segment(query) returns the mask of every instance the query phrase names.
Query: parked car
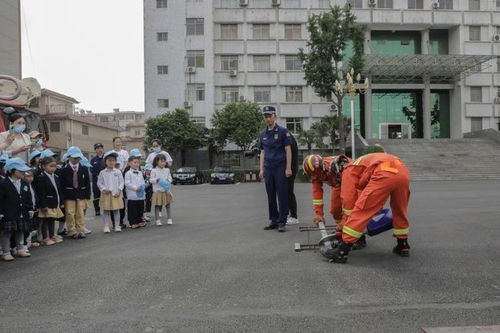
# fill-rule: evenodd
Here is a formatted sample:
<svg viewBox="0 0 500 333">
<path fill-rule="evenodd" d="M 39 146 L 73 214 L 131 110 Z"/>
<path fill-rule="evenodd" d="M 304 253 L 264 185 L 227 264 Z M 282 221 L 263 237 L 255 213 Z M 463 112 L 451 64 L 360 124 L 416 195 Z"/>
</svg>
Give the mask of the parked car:
<svg viewBox="0 0 500 333">
<path fill-rule="evenodd" d="M 223 166 L 221 167 L 216 167 L 214 168 L 212 173 L 211 174 L 211 184 L 224 183 L 229 183 L 234 184 L 235 182 L 235 175 L 231 167 Z"/>
<path fill-rule="evenodd" d="M 197 184 L 201 183 L 201 178 L 202 180 L 201 174 L 197 169 L 196 167 L 181 167 L 172 175 L 173 183 L 174 185 L 179 184 Z"/>
</svg>

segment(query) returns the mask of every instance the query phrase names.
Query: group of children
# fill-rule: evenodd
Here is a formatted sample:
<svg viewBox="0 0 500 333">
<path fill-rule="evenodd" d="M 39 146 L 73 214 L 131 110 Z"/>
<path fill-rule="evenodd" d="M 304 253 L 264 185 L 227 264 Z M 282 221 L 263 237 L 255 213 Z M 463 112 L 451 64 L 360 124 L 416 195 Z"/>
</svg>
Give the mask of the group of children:
<svg viewBox="0 0 500 333">
<path fill-rule="evenodd" d="M 33 246 L 52 245 L 63 241 L 62 234 L 74 239 L 83 239 L 91 231 L 86 228 L 84 218 L 86 210 L 91 207 L 91 187 L 90 164 L 78 147 L 70 147 L 60 162 L 56 159 L 57 155 L 49 149 L 31 152 L 29 166 L 22 158 L 9 158 L 5 155 L 0 156 L 0 255 L 5 262 L 14 260 L 13 254 L 18 257 L 30 257 L 29 248 Z M 147 220 L 144 214 L 154 208 L 156 226 L 161 226 L 161 210 L 165 206 L 167 214 L 167 224 L 173 225 L 170 208 L 172 200 L 171 186 L 172 178 L 164 155 L 158 154 L 154 159 L 152 164 L 146 164 L 141 171 L 141 152 L 137 149 L 133 149 L 127 162 L 127 166 L 122 173 L 117 167 L 118 153 L 114 151 L 107 152 L 103 157 L 104 169 L 99 173 L 97 185 L 101 192 L 99 200 L 100 206 L 103 211 L 102 218 L 104 232 L 109 234 L 113 228 L 116 233 L 122 230 L 120 223 L 120 210 L 127 208 L 128 220 L 132 229 L 146 226 Z M 55 230 L 55 221 L 59 221 L 59 231 Z"/>
</svg>

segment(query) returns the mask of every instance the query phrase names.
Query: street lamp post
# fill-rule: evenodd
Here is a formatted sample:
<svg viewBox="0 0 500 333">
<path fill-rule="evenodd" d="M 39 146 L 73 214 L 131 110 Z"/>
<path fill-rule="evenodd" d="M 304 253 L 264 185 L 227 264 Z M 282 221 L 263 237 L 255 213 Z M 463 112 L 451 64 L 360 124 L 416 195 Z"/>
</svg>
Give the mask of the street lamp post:
<svg viewBox="0 0 500 333">
<path fill-rule="evenodd" d="M 368 78 L 365 79 L 363 87 L 359 86 L 361 78 L 361 74 L 359 73 L 354 77 L 354 69 L 352 68 L 350 72 L 347 73 L 346 78 L 348 80 L 340 82 L 337 79 L 335 83 L 335 88 L 337 92 L 343 94 L 347 93 L 349 95 L 351 112 L 351 157 L 353 160 L 356 158 L 355 147 L 355 136 L 354 101 L 356 95 L 357 89 L 360 94 L 364 94 L 369 87 L 369 83 Z"/>
</svg>

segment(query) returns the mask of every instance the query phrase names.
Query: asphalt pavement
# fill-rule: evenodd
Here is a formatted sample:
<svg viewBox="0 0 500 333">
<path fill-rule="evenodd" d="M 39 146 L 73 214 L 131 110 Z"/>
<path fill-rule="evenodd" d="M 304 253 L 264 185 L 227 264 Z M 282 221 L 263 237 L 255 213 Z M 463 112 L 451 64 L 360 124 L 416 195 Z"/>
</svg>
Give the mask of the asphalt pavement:
<svg viewBox="0 0 500 333">
<path fill-rule="evenodd" d="M 412 222 L 410 236 L 411 258 L 400 258 L 390 252 L 395 243 L 389 232 L 368 239 L 368 248 L 351 253 L 348 264 L 330 264 L 315 252 L 293 252 L 294 242 L 304 242 L 307 236 L 292 225 L 285 234 L 262 230 L 267 223 L 267 201 L 263 184 L 174 186 L 173 226 L 151 226 L 137 230 L 127 229 L 121 233 L 104 234 L 99 221 L 88 211 L 87 222 L 93 233 L 85 240 L 65 240 L 62 244 L 33 249 L 31 258 L 0 263 L 0 332 L 385 332 L 422 332 L 421 327 L 489 325 L 500 324 L 500 181 L 470 182 L 413 182 L 409 214 Z M 312 207 L 309 184 L 296 184 L 301 226 L 310 225 Z"/>
</svg>

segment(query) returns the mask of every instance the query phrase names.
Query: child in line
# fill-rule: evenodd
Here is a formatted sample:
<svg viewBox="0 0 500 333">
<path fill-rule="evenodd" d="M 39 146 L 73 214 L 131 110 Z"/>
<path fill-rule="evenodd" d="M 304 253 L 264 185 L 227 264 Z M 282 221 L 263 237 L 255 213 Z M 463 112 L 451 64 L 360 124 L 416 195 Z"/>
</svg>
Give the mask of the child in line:
<svg viewBox="0 0 500 333">
<path fill-rule="evenodd" d="M 155 208 L 155 220 L 157 226 L 162 226 L 160 214 L 163 206 L 165 206 L 167 214 L 167 225 L 172 225 L 173 224 L 171 216 L 171 207 L 172 195 L 170 190 L 170 186 L 172 179 L 169 168 L 166 167 L 167 163 L 165 155 L 159 154 L 154 159 L 153 164 L 154 168 L 151 173 L 150 181 L 153 185 L 153 189 L 152 204 Z"/>
<path fill-rule="evenodd" d="M 120 214 L 119 215 L 119 224 L 121 229 L 125 229 L 126 228 L 126 224 L 124 223 L 124 219 L 126 214 L 125 207 L 125 203 L 126 199 L 124 193 L 122 193 L 122 199 L 124 203 L 123 208 L 119 210 Z M 123 157 L 116 151 L 113 151 L 119 155 L 116 159 L 116 161 L 115 168 L 121 171 L 125 169 L 127 167 L 121 167 L 125 164 L 125 161 L 123 161 Z M 113 228 L 115 228 L 116 223 L 114 214 L 111 214 L 111 219 Z M 122 176 L 124 176 L 124 172 L 122 172 Z"/>
<path fill-rule="evenodd" d="M 146 196 L 145 205 L 145 213 L 148 213 L 147 217 L 145 214 L 144 219 L 145 221 L 150 222 L 151 220 L 151 215 L 150 217 L 152 202 L 152 198 L 153 192 L 152 185 L 150 181 L 151 173 L 153 169 L 153 165 L 151 164 L 146 164 L 144 167 L 144 178 L 146 186 L 145 192 Z"/>
<path fill-rule="evenodd" d="M 125 181 L 127 201 L 127 212 L 129 223 L 132 229 L 135 229 L 145 225 L 143 220 L 145 193 L 145 182 L 142 174 L 140 171 L 140 156 L 131 156 L 128 161 L 129 169 L 125 174 Z"/>
<path fill-rule="evenodd" d="M 30 257 L 31 255 L 24 247 L 24 233 L 30 231 L 30 226 L 29 219 L 33 217 L 34 212 L 33 210 L 31 196 L 28 184 L 23 180 L 25 172 L 29 171 L 30 169 L 21 158 L 11 158 L 5 163 L 6 178 L 0 182 L 0 216 L 2 216 L 0 224 L 2 252 L 2 260 L 11 262 L 14 258 L 11 253 L 11 248 L 10 239 L 14 234 L 18 257 Z"/>
<path fill-rule="evenodd" d="M 60 178 L 63 189 L 66 223 L 68 235 L 74 239 L 79 239 L 86 238 L 85 231 L 84 211 L 90 198 L 91 194 L 90 180 L 88 168 L 79 163 L 83 155 L 79 148 L 74 146 L 69 148 L 67 153 L 68 163 L 60 172 Z"/>
<path fill-rule="evenodd" d="M 38 203 L 38 198 L 35 192 L 34 185 L 33 186 L 34 179 L 35 169 L 32 168 L 31 170 L 25 173 L 24 180 L 28 185 L 30 191 L 32 203 L 33 211 L 35 212 L 33 217 L 29 219 L 30 227 L 30 232 L 25 232 L 24 237 L 24 241 L 25 249 L 29 250 L 30 247 L 38 247 L 40 244 L 37 242 L 32 242 L 32 238 L 36 237 L 39 225 L 39 220 L 37 215 Z"/>
<path fill-rule="evenodd" d="M 124 188 L 124 181 L 123 176 L 120 170 L 116 168 L 116 163 L 118 156 L 117 152 L 109 151 L 104 155 L 103 160 L 106 167 L 99 173 L 97 185 L 101 191 L 101 195 L 99 204 L 102 210 L 103 210 L 102 219 L 104 226 L 104 233 L 110 233 L 111 215 L 112 213 L 114 217 L 114 221 L 119 221 L 120 215 L 120 209 L 124 209 L 124 205 L 122 192 Z M 115 228 L 115 232 L 121 232 L 121 227 L 119 223 L 116 223 Z"/>
<path fill-rule="evenodd" d="M 64 215 L 62 211 L 64 199 L 62 196 L 63 192 L 59 178 L 55 173 L 57 166 L 57 160 L 53 157 L 45 157 L 41 162 L 43 172 L 36 177 L 34 184 L 35 190 L 39 199 L 39 203 L 38 216 L 41 222 L 42 244 L 47 246 L 62 242 L 63 238 L 55 234 L 55 220 L 63 217 Z"/>
</svg>

